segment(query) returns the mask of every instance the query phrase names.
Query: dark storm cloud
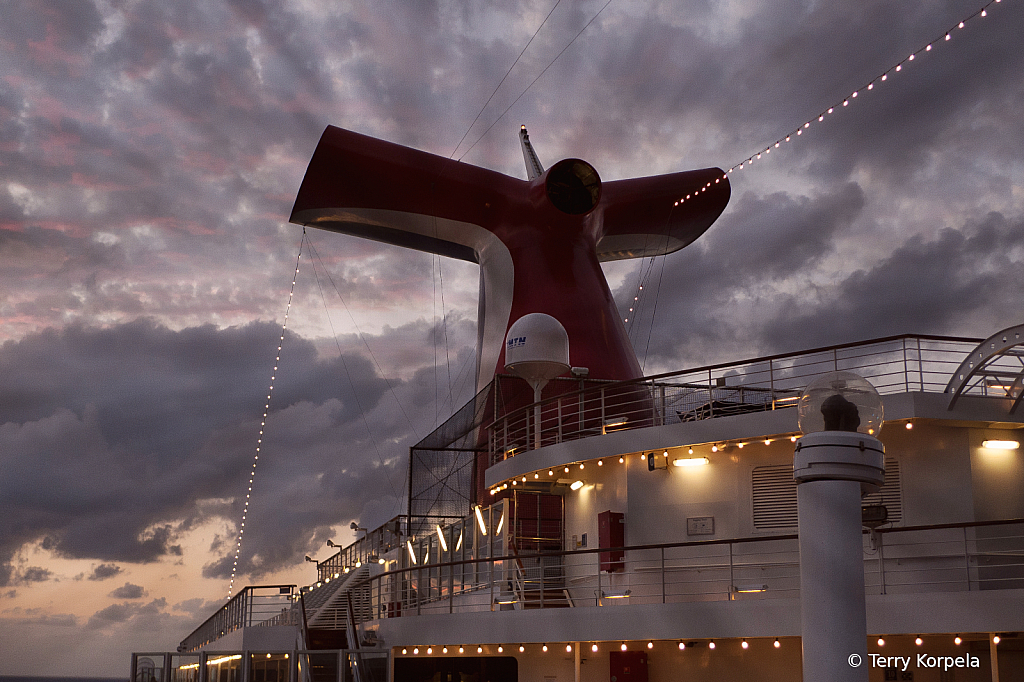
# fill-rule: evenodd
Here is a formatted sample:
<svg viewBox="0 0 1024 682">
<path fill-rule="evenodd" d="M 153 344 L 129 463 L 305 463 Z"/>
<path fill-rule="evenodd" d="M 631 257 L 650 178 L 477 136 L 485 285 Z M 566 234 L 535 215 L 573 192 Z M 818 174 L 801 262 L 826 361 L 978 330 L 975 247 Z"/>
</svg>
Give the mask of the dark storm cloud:
<svg viewBox="0 0 1024 682">
<path fill-rule="evenodd" d="M 740 332 L 730 314 L 741 296 L 770 296 L 777 284 L 832 252 L 835 236 L 852 224 L 863 209 L 865 198 L 859 186 L 849 183 L 833 193 L 807 197 L 793 197 L 781 192 L 762 198 L 749 193 L 736 198 L 730 212 L 698 242 L 660 262 L 656 261 L 646 282 L 644 295 L 630 330 L 635 345 L 643 355 L 653 316 L 656 326 L 648 356 L 653 363 L 685 357 L 684 363 L 676 366 L 696 366 L 720 359 L 711 354 L 727 354 L 738 346 L 749 348 L 752 338 L 758 338 L 748 330 Z M 636 294 L 636 279 L 628 279 L 618 293 L 620 309 Z"/>
<path fill-rule="evenodd" d="M 86 627 L 99 629 L 106 628 L 133 620 L 140 620 L 162 614 L 167 605 L 166 598 L 157 598 L 146 604 L 141 604 L 129 602 L 125 602 L 118 604 L 113 604 L 93 614 L 86 623 Z"/>
<path fill-rule="evenodd" d="M 115 564 L 108 564 L 102 563 L 95 567 L 91 575 L 89 575 L 87 579 L 95 581 L 104 580 L 115 576 L 121 573 L 124 570 L 119 566 Z"/>
<path fill-rule="evenodd" d="M 677 368 L 905 333 L 985 336 L 1020 319 L 1020 302 L 1014 275 L 1024 263 L 1024 217 L 1010 220 L 995 212 L 976 224 L 941 230 L 934 239 L 913 235 L 867 270 L 857 270 L 829 286 L 809 282 L 819 260 L 836 261 L 835 232 L 855 218 L 864 199 L 858 188 L 848 187 L 845 203 L 839 196 L 803 202 L 805 210 L 797 211 L 790 200 L 777 197 L 779 215 L 786 217 L 786 227 L 769 223 L 760 235 L 741 222 L 726 221 L 705 246 L 676 257 L 664 270 L 662 288 L 674 294 L 658 296 L 655 336 L 648 355 L 653 362 L 686 354 L 693 359 Z M 729 308 L 745 312 L 741 321 L 721 313 Z M 642 334 L 649 333 L 649 317 L 639 326 Z M 763 205 L 754 214 L 764 216 L 773 213 Z M 635 285 L 620 290 L 620 296 L 631 294 Z M 650 299 L 641 314 L 651 315 Z"/>
<path fill-rule="evenodd" d="M 28 567 L 20 572 L 19 581 L 24 584 L 44 582 L 51 579 L 52 571 L 41 567 Z"/>
<path fill-rule="evenodd" d="M 119 599 L 139 599 L 148 596 L 148 592 L 141 586 L 127 582 L 122 586 L 113 590 L 108 596 Z"/>
<path fill-rule="evenodd" d="M 259 528 L 259 535 L 248 537 L 242 563 L 257 574 L 273 570 L 326 543 L 330 525 L 357 517 L 383 477 L 393 498 L 402 497 L 403 450 L 429 427 L 434 412 L 424 413 L 418 406 L 436 399 L 432 373 L 421 369 L 410 382 L 380 377 L 372 362 L 355 353 L 321 360 L 310 342 L 287 334 L 272 395 L 266 392 L 281 328 L 263 322 L 219 331 L 210 326 L 176 332 L 143 320 L 107 329 L 74 326 L 29 337 L 0 347 L 0 368 L 8 379 L 0 391 L 0 439 L 6 473 L 0 492 L 15 510 L 0 522 L 0 547 L 6 564 L 23 543 L 38 541 L 61 556 L 143 563 L 181 554 L 180 536 L 215 515 L 234 523 L 241 517 L 244 474 L 248 471 L 267 394 L 273 396 L 249 526 Z M 429 329 L 397 329 L 369 343 L 383 347 L 429 342 Z M 115 564 L 100 564 L 89 578 L 104 579 L 121 571 Z M 230 504 L 209 504 L 206 500 L 232 498 Z"/>
<path fill-rule="evenodd" d="M 904 333 L 961 333 L 984 337 L 999 330 L 991 327 L 972 330 L 970 324 L 979 322 L 971 313 L 983 309 L 1003 313 L 1002 327 L 1020 320 L 1020 292 L 1016 276 L 1024 263 L 1024 217 L 1011 221 L 994 212 L 980 223 L 959 229 L 944 229 L 933 241 L 915 237 L 868 270 L 858 270 L 810 306 L 793 305 L 784 308 L 785 314 L 774 320 L 763 331 L 764 337 L 773 348 L 790 350 L 797 341 L 809 347 Z"/>
<path fill-rule="evenodd" d="M 35 625 L 52 626 L 60 628 L 76 627 L 80 624 L 77 616 L 73 614 L 46 613 L 37 608 L 23 609 L 16 607 L 6 611 L 4 620 L 19 627 Z"/>
</svg>

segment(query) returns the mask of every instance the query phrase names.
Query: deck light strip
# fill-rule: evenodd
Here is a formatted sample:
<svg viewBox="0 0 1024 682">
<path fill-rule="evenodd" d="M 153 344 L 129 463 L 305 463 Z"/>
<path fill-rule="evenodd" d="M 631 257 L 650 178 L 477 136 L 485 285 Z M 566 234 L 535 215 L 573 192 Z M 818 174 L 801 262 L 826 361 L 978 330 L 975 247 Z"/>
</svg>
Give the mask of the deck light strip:
<svg viewBox="0 0 1024 682">
<path fill-rule="evenodd" d="M 988 9 L 1002 0 L 990 0 L 989 2 L 928 43 L 913 52 L 906 58 L 900 61 L 869 82 L 855 90 L 841 101 L 832 105 L 818 115 L 799 126 L 791 133 L 753 154 L 738 164 L 731 167 L 720 177 L 689 193 L 675 201 L 674 207 L 692 199 L 721 181 L 727 179 L 729 175 L 748 167 L 785 143 L 789 143 L 811 128 L 812 122 L 824 123 L 826 119 L 836 111 L 849 106 L 862 92 L 871 91 L 878 85 L 887 81 L 890 75 L 898 73 L 918 56 L 931 51 L 935 45 L 950 41 L 955 31 L 964 29 L 967 23 L 973 19 L 988 17 Z"/>
<path fill-rule="evenodd" d="M 236 547 L 229 584 L 228 597 L 232 596 L 234 583 L 237 573 L 242 537 L 249 508 L 253 483 L 259 458 L 264 430 L 269 412 L 269 407 L 279 364 L 289 315 L 293 301 L 294 293 L 301 257 L 301 253 L 306 237 L 305 229 L 303 229 L 303 235 L 300 241 L 299 249 L 280 336 L 272 374 L 262 417 L 246 494 L 241 521 L 236 539 Z"/>
</svg>

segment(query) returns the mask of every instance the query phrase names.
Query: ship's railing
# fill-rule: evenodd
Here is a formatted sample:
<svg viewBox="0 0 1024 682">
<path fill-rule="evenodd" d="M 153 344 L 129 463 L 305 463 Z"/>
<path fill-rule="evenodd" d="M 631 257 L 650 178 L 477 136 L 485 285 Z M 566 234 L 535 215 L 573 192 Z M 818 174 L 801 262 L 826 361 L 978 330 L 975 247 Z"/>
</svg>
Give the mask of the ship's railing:
<svg viewBox="0 0 1024 682">
<path fill-rule="evenodd" d="M 352 650 L 337 650 L 314 650 L 206 651 L 194 653 L 162 652 L 140 652 L 131 655 L 130 682 L 386 682 L 389 665 L 389 650 Z"/>
<path fill-rule="evenodd" d="M 526 554 L 414 565 L 373 576 L 370 585 L 372 605 L 378 618 L 455 612 L 562 607 L 576 607 L 798 597 L 800 566 L 797 534 L 761 537 Z M 1012 589 L 1024 589 L 1024 518 L 1002 521 L 878 529 L 864 532 L 865 585 L 868 593 L 890 594 Z"/>
<path fill-rule="evenodd" d="M 389 551 L 402 544 L 404 516 L 397 516 L 373 530 L 358 530 L 363 535 L 347 546 L 339 548 L 338 552 L 323 561 L 317 562 L 318 580 L 325 581 L 338 576 L 364 563 L 376 562 Z"/>
<path fill-rule="evenodd" d="M 840 369 L 854 372 L 869 380 L 881 394 L 908 392 L 943 392 L 954 371 L 981 340 L 959 337 L 904 335 L 672 372 L 624 382 L 585 381 L 584 386 L 501 415 L 485 428 L 492 463 L 537 447 L 623 430 L 793 407 L 806 386 L 817 377 Z M 989 387 L 983 384 L 972 388 L 973 394 L 988 395 Z M 1005 391 L 994 389 L 993 394 L 1005 399 Z"/>
<path fill-rule="evenodd" d="M 213 642 L 229 633 L 244 627 L 301 624 L 301 616 L 295 604 L 298 593 L 295 585 L 262 585 L 246 587 L 228 601 L 181 642 L 178 651 L 191 652 Z"/>
</svg>

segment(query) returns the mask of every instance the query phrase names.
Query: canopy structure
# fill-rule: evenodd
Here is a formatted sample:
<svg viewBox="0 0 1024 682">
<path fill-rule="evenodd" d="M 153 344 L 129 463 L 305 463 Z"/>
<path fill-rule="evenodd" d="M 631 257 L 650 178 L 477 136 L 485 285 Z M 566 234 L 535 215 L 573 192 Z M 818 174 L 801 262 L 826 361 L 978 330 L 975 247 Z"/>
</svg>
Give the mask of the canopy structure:
<svg viewBox="0 0 1024 682">
<path fill-rule="evenodd" d="M 967 393 L 1004 396 L 1012 402 L 1008 413 L 1014 414 L 1024 398 L 1024 324 L 1008 328 L 989 337 L 967 356 L 957 369 L 944 392 L 951 394 L 948 408 L 952 410 L 960 396 Z"/>
</svg>

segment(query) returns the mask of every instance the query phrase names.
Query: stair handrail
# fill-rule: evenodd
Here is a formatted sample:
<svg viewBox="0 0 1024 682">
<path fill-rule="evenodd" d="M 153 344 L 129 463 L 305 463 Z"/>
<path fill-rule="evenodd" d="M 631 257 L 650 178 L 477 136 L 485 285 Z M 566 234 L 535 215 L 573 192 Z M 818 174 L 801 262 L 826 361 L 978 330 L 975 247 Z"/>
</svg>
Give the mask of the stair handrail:
<svg viewBox="0 0 1024 682">
<path fill-rule="evenodd" d="M 514 561 L 515 571 L 513 576 L 512 585 L 513 591 L 519 603 L 525 602 L 526 582 L 525 567 L 519 555 L 514 537 L 510 537 L 508 543 Z"/>
<path fill-rule="evenodd" d="M 300 635 L 302 640 L 302 650 L 309 650 L 310 646 L 308 625 L 303 593 L 300 589 L 298 602 L 301 619 Z M 296 664 L 299 668 L 302 675 L 303 682 L 312 682 L 311 673 L 308 656 L 307 654 L 306 665 L 304 668 L 296 660 Z"/>
</svg>

